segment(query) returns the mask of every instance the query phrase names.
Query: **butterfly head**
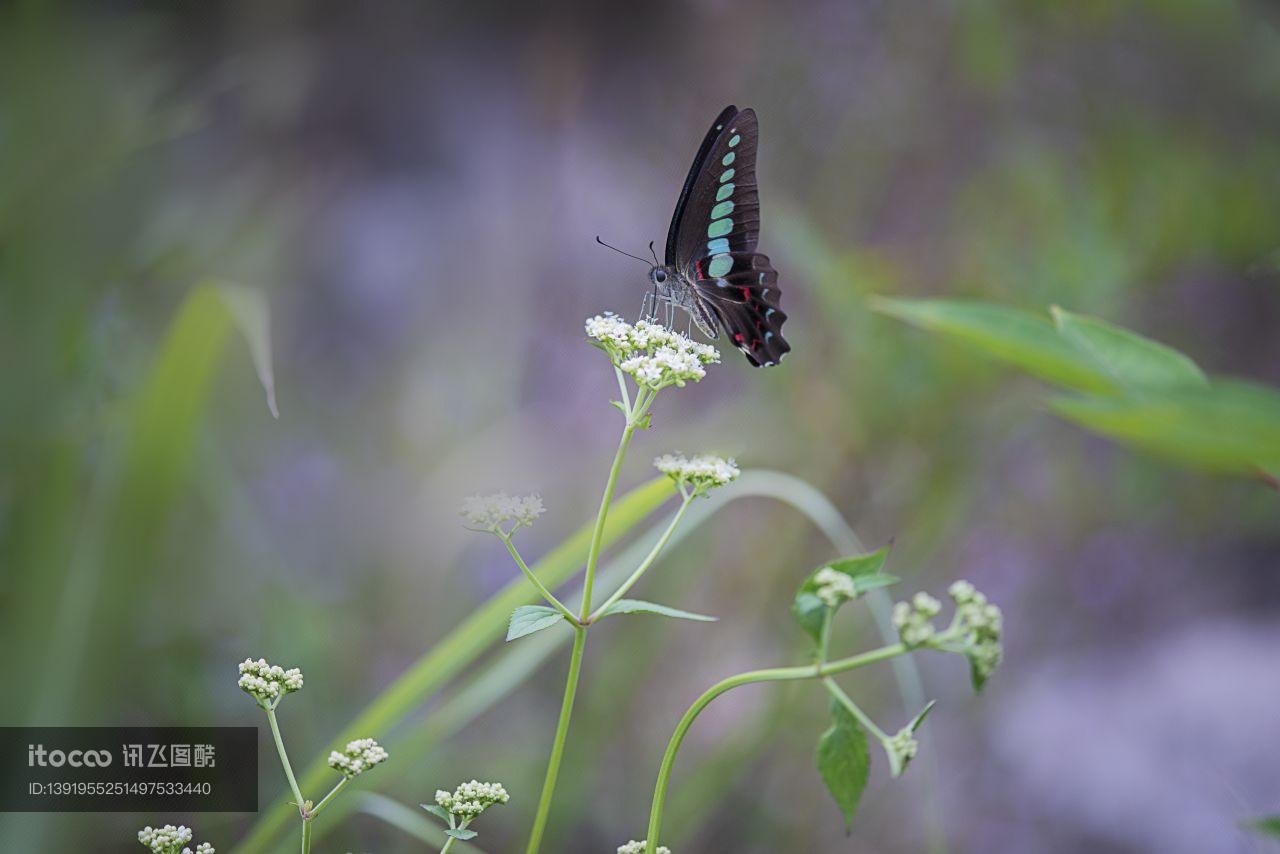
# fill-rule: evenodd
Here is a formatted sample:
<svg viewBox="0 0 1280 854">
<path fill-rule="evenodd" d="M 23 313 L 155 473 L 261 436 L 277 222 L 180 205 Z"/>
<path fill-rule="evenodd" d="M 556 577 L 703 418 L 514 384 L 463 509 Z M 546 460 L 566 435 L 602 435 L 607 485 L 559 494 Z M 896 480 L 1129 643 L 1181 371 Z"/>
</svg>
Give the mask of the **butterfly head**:
<svg viewBox="0 0 1280 854">
<path fill-rule="evenodd" d="M 649 279 L 652 284 L 656 286 L 661 287 L 667 284 L 669 276 L 668 272 L 664 267 L 658 266 L 653 266 L 649 273 Z"/>
</svg>

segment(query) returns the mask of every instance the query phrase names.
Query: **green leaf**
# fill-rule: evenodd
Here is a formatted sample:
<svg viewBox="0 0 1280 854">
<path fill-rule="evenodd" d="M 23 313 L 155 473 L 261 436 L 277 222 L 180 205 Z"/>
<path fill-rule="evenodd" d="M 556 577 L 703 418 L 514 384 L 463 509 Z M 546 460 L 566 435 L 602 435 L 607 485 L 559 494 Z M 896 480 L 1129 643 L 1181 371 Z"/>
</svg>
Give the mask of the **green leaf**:
<svg viewBox="0 0 1280 854">
<path fill-rule="evenodd" d="M 614 614 L 643 613 L 650 613 L 674 618 L 709 622 L 718 620 L 718 618 L 677 609 L 641 600 L 620 599 L 601 612 L 601 618 Z"/>
<path fill-rule="evenodd" d="M 1092 431 L 1152 453 L 1178 460 L 1185 464 L 1216 471 L 1249 474 L 1280 470 L 1280 394 L 1263 386 L 1241 382 L 1217 382 L 1208 388 L 1176 390 L 1118 399 L 1056 397 L 1050 401 L 1051 408 L 1061 416 Z"/>
<path fill-rule="evenodd" d="M 1133 390 L 1188 388 L 1203 388 L 1209 384 L 1206 376 L 1193 360 L 1179 351 L 1123 328 L 1099 319 L 1071 313 L 1054 305 L 1050 311 L 1062 337 L 1092 358 L 1094 362 L 1120 385 Z"/>
<path fill-rule="evenodd" d="M 867 782 L 870 764 L 870 756 L 865 732 L 851 714 L 840 703 L 833 701 L 831 707 L 833 724 L 820 738 L 816 754 L 816 760 L 818 771 L 844 817 L 847 830 L 851 828 L 853 818 Z"/>
<path fill-rule="evenodd" d="M 927 704 L 910 723 L 909 728 L 913 733 L 918 730 L 928 714 L 936 704 L 937 700 L 930 700 Z"/>
<path fill-rule="evenodd" d="M 465 828 L 457 828 L 453 829 L 449 829 L 445 831 L 446 835 L 462 840 L 469 840 L 476 837 L 479 834 L 473 830 Z"/>
<path fill-rule="evenodd" d="M 1248 829 L 1260 835 L 1269 837 L 1280 838 L 1280 814 L 1276 814 L 1255 819 L 1246 822 L 1244 826 Z"/>
<path fill-rule="evenodd" d="M 877 589 L 893 585 L 901 580 L 897 577 L 892 575 L 881 573 L 868 576 L 861 576 L 854 579 L 855 590 L 859 595 L 873 589 Z"/>
<path fill-rule="evenodd" d="M 880 572 L 887 559 L 890 547 L 886 546 L 875 552 L 837 559 L 813 570 L 801 585 L 793 602 L 792 613 L 799 626 L 816 642 L 820 641 L 824 617 L 827 606 L 816 594 L 817 585 L 814 578 L 822 569 L 831 568 L 849 575 L 854 581 L 855 589 L 858 594 L 895 583 L 898 579 Z"/>
<path fill-rule="evenodd" d="M 447 824 L 450 822 L 450 813 L 438 804 L 433 804 L 421 803 L 420 806 L 425 810 L 440 819 Z"/>
<path fill-rule="evenodd" d="M 506 637 L 508 642 L 548 628 L 563 620 L 563 615 L 554 608 L 542 605 L 524 605 L 515 609 L 511 616 Z"/>
<path fill-rule="evenodd" d="M 988 355 L 1017 367 L 1046 382 L 1085 392 L 1106 393 L 1114 391 L 1115 383 L 1087 354 L 1057 333 L 1053 324 L 1039 315 L 1003 306 L 973 301 L 895 299 L 876 297 L 871 301 L 872 309 L 927 330 L 946 334 L 973 346 Z"/>
</svg>

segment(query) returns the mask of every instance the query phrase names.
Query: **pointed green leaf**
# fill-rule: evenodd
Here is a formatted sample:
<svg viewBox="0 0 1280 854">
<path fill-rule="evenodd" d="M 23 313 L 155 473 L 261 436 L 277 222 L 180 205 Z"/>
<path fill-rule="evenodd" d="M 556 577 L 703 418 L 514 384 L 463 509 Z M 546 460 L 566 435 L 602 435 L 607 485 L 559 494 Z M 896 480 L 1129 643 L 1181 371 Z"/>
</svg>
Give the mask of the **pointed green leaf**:
<svg viewBox="0 0 1280 854">
<path fill-rule="evenodd" d="M 507 642 L 548 628 L 563 620 L 563 615 L 557 610 L 549 606 L 537 605 L 524 605 L 515 609 L 511 616 L 506 637 Z"/>
<path fill-rule="evenodd" d="M 437 804 L 420 803 L 421 807 L 447 824 L 450 822 L 450 814 L 442 807 Z"/>
<path fill-rule="evenodd" d="M 898 583 L 901 579 L 892 575 L 882 573 L 878 573 L 874 575 L 864 576 L 860 576 L 854 579 L 855 587 L 858 594 L 864 593 L 870 590 L 886 587 Z"/>
<path fill-rule="evenodd" d="M 927 330 L 944 333 L 973 346 L 990 356 L 1015 366 L 1046 382 L 1085 392 L 1106 393 L 1114 390 L 1116 384 L 1088 355 L 1056 333 L 1055 326 L 1042 316 L 1008 307 L 975 301 L 894 299 L 878 297 L 872 300 L 872 309 Z"/>
<path fill-rule="evenodd" d="M 469 840 L 476 837 L 479 834 L 473 830 L 465 828 L 456 828 L 445 830 L 445 835 L 462 840 Z"/>
<path fill-rule="evenodd" d="M 936 704 L 937 700 L 930 700 L 927 704 L 910 723 L 909 728 L 913 733 L 918 730 L 928 714 Z"/>
<path fill-rule="evenodd" d="M 894 583 L 899 579 L 880 572 L 888 557 L 890 546 L 885 546 L 875 552 L 837 559 L 813 570 L 799 588 L 793 602 L 792 611 L 793 616 L 802 629 L 817 643 L 820 639 L 823 622 L 827 606 L 816 594 L 817 585 L 814 578 L 822 569 L 831 568 L 849 575 L 854 581 L 855 589 L 858 594 Z"/>
<path fill-rule="evenodd" d="M 1280 469 L 1280 394 L 1264 386 L 1241 382 L 1221 381 L 1203 389 L 1182 389 L 1119 399 L 1057 397 L 1049 402 L 1054 412 L 1090 430 L 1129 445 L 1197 467 L 1218 471 L 1249 474 Z"/>
<path fill-rule="evenodd" d="M 620 599 L 601 612 L 601 618 L 612 614 L 647 613 L 681 619 L 710 622 L 719 620 L 718 618 L 681 610 L 642 600 Z"/>
<path fill-rule="evenodd" d="M 820 738 L 816 754 L 817 769 L 844 817 L 846 829 L 851 828 L 853 818 L 867 782 L 870 764 L 870 756 L 865 732 L 847 709 L 834 700 L 831 706 L 833 724 Z"/>
<path fill-rule="evenodd" d="M 1185 354 L 1160 343 L 1099 319 L 1071 313 L 1054 306 L 1050 310 L 1061 336 L 1092 358 L 1096 364 L 1120 385 L 1135 390 L 1184 388 L 1202 388 L 1208 385 L 1208 380 L 1200 368 Z"/>
<path fill-rule="evenodd" d="M 1251 820 L 1245 823 L 1246 828 L 1260 835 L 1275 838 L 1280 838 L 1280 814 L 1278 814 Z"/>
</svg>

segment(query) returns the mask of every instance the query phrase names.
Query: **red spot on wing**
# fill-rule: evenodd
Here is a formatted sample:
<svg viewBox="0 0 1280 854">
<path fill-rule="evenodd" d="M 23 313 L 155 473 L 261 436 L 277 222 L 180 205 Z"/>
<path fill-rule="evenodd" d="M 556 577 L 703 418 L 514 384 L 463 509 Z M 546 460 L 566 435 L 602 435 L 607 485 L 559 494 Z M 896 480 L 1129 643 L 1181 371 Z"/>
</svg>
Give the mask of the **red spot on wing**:
<svg viewBox="0 0 1280 854">
<path fill-rule="evenodd" d="M 741 286 L 740 289 L 743 295 L 744 302 L 750 299 L 750 294 L 751 292 L 749 286 Z"/>
<path fill-rule="evenodd" d="M 740 333 L 735 333 L 733 336 L 734 342 L 741 345 L 744 341 L 744 336 Z"/>
<path fill-rule="evenodd" d="M 695 259 L 695 269 L 698 279 L 706 278 L 702 270 L 702 259 Z"/>
</svg>

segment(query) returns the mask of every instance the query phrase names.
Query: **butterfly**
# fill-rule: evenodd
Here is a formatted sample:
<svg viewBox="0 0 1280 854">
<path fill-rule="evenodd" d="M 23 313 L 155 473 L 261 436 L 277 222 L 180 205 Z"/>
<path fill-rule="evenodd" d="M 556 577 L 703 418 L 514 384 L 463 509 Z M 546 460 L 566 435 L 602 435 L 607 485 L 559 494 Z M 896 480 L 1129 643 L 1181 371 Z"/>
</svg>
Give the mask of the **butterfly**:
<svg viewBox="0 0 1280 854">
<path fill-rule="evenodd" d="M 778 275 L 767 256 L 756 251 L 759 232 L 759 202 L 755 170 L 759 131 L 756 113 L 750 108 L 740 110 L 731 104 L 716 117 L 697 152 L 677 202 L 667 236 L 664 263 L 657 263 L 656 253 L 649 277 L 652 288 L 642 307 L 642 315 L 655 320 L 660 305 L 666 309 L 669 326 L 675 308 L 683 309 L 706 336 L 717 340 L 720 328 L 753 366 L 775 366 L 790 349 L 780 330 L 787 316 L 779 306 Z"/>
</svg>

